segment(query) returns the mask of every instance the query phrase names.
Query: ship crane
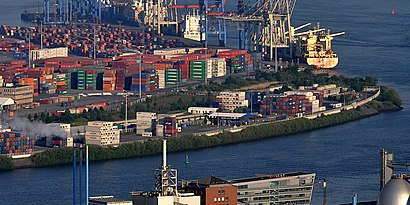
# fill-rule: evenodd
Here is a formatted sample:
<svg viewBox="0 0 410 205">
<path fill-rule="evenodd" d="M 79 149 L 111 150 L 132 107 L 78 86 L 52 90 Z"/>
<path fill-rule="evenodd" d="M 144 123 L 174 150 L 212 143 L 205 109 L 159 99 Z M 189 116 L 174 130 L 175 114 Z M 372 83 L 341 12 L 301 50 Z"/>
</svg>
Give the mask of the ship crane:
<svg viewBox="0 0 410 205">
<path fill-rule="evenodd" d="M 343 32 L 338 32 L 340 33 L 330 34 L 329 37 L 335 37 L 340 35 L 344 35 L 347 33 Z"/>
</svg>

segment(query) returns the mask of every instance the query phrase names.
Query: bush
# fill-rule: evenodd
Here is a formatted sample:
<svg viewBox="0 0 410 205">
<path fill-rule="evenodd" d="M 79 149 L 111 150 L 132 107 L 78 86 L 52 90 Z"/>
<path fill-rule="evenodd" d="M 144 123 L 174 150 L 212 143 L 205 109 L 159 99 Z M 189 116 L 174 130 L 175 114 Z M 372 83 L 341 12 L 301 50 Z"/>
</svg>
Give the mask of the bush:
<svg viewBox="0 0 410 205">
<path fill-rule="evenodd" d="M 395 106 L 400 107 L 402 106 L 402 102 L 400 97 L 399 95 L 394 89 L 383 86 L 381 88 L 381 94 L 378 99 L 381 101 L 387 101 L 393 103 Z"/>
<path fill-rule="evenodd" d="M 7 156 L 0 156 L 0 170 L 5 170 L 12 169 L 13 167 L 13 163 L 14 165 L 12 158 Z"/>
</svg>

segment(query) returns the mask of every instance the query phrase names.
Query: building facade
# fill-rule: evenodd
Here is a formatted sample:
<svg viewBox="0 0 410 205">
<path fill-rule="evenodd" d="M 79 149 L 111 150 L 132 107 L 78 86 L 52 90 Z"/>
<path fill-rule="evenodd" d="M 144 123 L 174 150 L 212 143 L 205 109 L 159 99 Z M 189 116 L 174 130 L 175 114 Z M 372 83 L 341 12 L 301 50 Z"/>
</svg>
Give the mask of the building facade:
<svg viewBox="0 0 410 205">
<path fill-rule="evenodd" d="M 0 97 L 4 97 L 13 99 L 15 103 L 16 107 L 15 106 L 16 109 L 21 108 L 27 105 L 29 105 L 33 103 L 33 91 L 31 86 L 13 86 L 11 87 L 0 87 Z"/>
<path fill-rule="evenodd" d="M 137 112 L 136 115 L 136 131 L 138 135 L 142 135 L 146 133 L 153 133 L 155 128 L 155 123 L 157 118 L 157 114 L 152 112 Z"/>
<path fill-rule="evenodd" d="M 88 125 L 86 126 L 85 133 L 85 138 L 86 144 L 91 144 L 103 146 L 116 146 L 120 144 L 120 132 L 117 127 L 117 126 L 112 125 L 115 123 L 111 122 L 94 121 L 92 122 L 88 122 Z"/>
<path fill-rule="evenodd" d="M 201 107 L 189 107 L 188 110 L 189 113 L 194 114 L 211 114 L 217 112 L 218 108 Z"/>
<path fill-rule="evenodd" d="M 30 60 L 33 61 L 43 59 L 53 58 L 58 57 L 68 57 L 68 47 L 62 47 L 58 48 L 50 48 L 34 50 L 31 50 L 30 55 Z"/>
<path fill-rule="evenodd" d="M 236 109 L 238 108 L 247 107 L 248 105 L 248 100 L 245 99 L 245 92 L 220 92 L 218 96 L 216 98 L 214 102 L 218 103 L 219 104 L 218 107 L 225 111 L 232 112 Z"/>
<path fill-rule="evenodd" d="M 211 176 L 206 178 L 195 181 L 190 181 L 185 184 L 183 188 L 186 191 L 194 193 L 196 195 L 201 197 L 201 205 L 237 205 L 237 187 L 232 185 L 227 181 Z"/>
<path fill-rule="evenodd" d="M 250 178 L 241 179 L 230 181 L 233 185 L 237 186 L 237 190 L 238 204 L 255 205 L 285 205 L 289 204 L 308 205 L 310 204 L 315 177 L 315 173 L 287 173 L 289 174 L 266 175 Z"/>
<path fill-rule="evenodd" d="M 73 147 L 74 141 L 73 143 L 73 139 L 71 136 L 71 126 L 70 124 L 60 123 L 51 123 L 47 124 L 49 131 L 51 131 L 57 136 L 46 136 L 46 146 L 50 147 L 57 146 L 62 147 L 60 146 Z"/>
</svg>

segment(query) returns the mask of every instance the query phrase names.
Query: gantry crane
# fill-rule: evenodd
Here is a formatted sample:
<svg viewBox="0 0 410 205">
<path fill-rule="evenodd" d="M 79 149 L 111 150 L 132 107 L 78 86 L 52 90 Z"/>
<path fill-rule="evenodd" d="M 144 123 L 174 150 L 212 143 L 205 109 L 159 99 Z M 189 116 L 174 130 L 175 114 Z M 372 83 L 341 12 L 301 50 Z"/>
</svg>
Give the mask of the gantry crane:
<svg viewBox="0 0 410 205">
<path fill-rule="evenodd" d="M 274 56 L 277 52 L 277 48 L 291 48 L 290 45 L 293 39 L 293 33 L 290 21 L 296 2 L 296 0 L 258 0 L 255 2 L 248 2 L 239 1 L 238 5 L 238 12 L 232 15 L 226 15 L 219 17 L 237 23 L 239 34 L 239 41 L 240 48 L 255 51 L 261 51 L 265 59 L 273 60 Z"/>
<path fill-rule="evenodd" d="M 103 0 L 48 0 L 44 0 L 44 17 L 43 22 L 44 24 L 57 23 L 65 23 L 73 21 L 73 15 L 77 16 L 81 16 L 92 19 L 101 20 L 101 11 L 104 3 Z M 57 7 L 55 8 L 56 16 L 60 17 L 58 19 L 56 18 L 52 19 L 50 16 L 51 11 L 50 10 L 50 6 Z"/>
<path fill-rule="evenodd" d="M 178 33 L 178 17 L 177 8 L 173 7 L 178 4 L 176 0 L 144 0 L 143 3 L 144 7 L 143 12 L 144 25 L 148 26 L 148 28 L 154 29 L 159 35 L 161 32 L 161 28 L 164 26 L 171 27 L 169 26 L 174 26 L 175 30 L 175 33 Z"/>
</svg>

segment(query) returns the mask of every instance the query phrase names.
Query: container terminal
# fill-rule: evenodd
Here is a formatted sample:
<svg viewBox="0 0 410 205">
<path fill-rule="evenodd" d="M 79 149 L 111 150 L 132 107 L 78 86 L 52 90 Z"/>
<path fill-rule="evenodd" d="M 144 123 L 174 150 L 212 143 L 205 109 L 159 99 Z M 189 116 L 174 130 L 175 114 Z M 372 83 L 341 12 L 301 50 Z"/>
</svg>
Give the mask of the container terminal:
<svg viewBox="0 0 410 205">
<path fill-rule="evenodd" d="M 212 45 L 226 46 L 228 35 L 239 36 L 238 49 L 261 53 L 264 60 L 278 62 L 278 56 L 284 59 L 303 62 L 318 68 L 334 68 L 338 62 L 338 57 L 332 49 L 331 44 L 333 37 L 344 34 L 343 32 L 333 34 L 327 29 L 318 27 L 310 28 L 311 22 L 297 27 L 292 26 L 291 18 L 297 0 L 271 0 L 262 2 L 257 0 L 238 0 L 235 10 L 227 10 L 227 1 L 213 0 L 208 1 L 200 0 L 196 3 L 190 4 L 181 4 L 174 0 L 152 0 L 148 1 L 132 0 L 95 1 L 91 0 L 82 1 L 76 0 L 70 1 L 44 0 L 43 12 L 32 14 L 22 13 L 22 19 L 31 19 L 40 24 L 65 24 L 86 22 L 91 23 L 108 23 L 120 25 L 137 25 L 140 29 L 154 32 L 158 35 L 168 35 L 179 36 L 199 42 L 205 47 Z M 298 31 L 307 28 L 307 31 L 297 33 Z"/>
</svg>

